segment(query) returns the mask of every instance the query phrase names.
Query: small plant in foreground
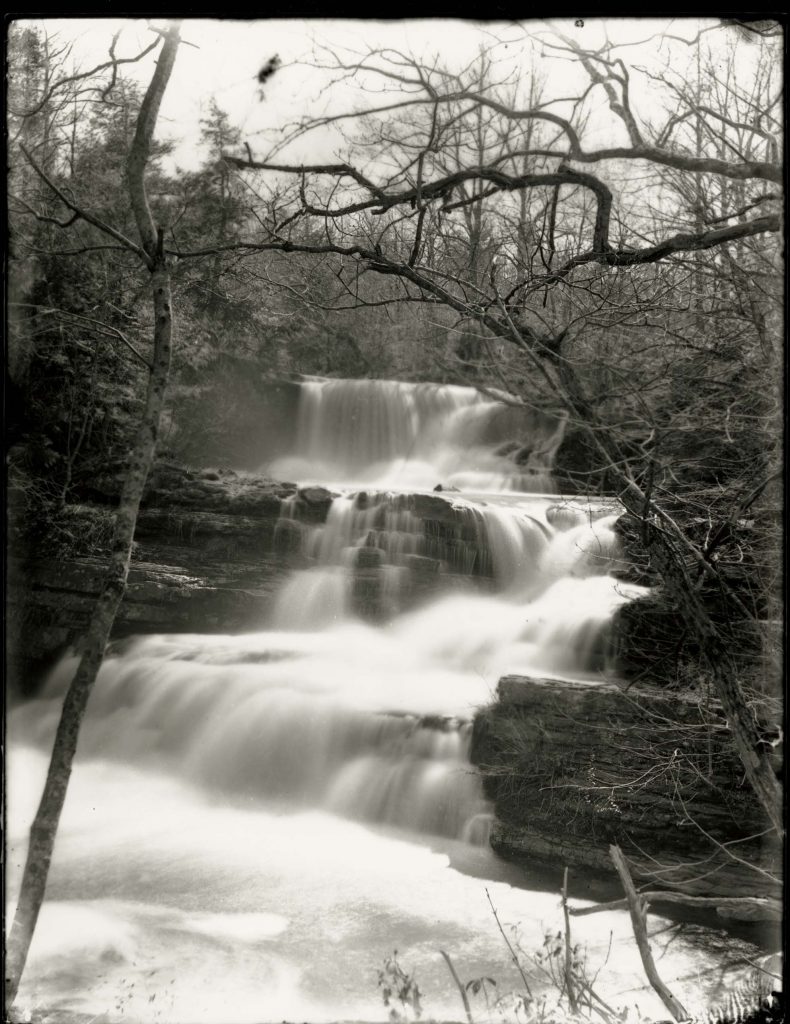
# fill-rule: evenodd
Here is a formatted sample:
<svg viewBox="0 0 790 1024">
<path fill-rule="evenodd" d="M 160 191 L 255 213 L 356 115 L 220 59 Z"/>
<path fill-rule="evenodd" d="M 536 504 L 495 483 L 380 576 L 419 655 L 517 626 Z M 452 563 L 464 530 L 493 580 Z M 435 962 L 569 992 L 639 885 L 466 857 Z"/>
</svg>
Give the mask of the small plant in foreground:
<svg viewBox="0 0 790 1024">
<path fill-rule="evenodd" d="M 394 950 L 392 956 L 384 958 L 384 967 L 378 971 L 378 985 L 381 990 L 384 1005 L 390 1009 L 389 1018 L 394 1022 L 420 1018 L 422 1011 L 421 999 L 422 994 L 416 982 L 414 973 L 409 974 L 402 968 L 397 959 L 397 950 Z M 402 1009 L 398 1010 L 394 1004 L 395 1000 L 401 1004 Z"/>
</svg>

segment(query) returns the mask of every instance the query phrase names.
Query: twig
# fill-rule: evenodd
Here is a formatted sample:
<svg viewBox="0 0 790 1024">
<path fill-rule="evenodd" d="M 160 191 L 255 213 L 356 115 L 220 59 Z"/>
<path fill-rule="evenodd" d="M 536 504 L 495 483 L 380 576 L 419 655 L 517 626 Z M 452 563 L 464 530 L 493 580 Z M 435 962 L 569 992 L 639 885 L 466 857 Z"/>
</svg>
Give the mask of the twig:
<svg viewBox="0 0 790 1024">
<path fill-rule="evenodd" d="M 440 949 L 439 951 L 443 957 L 446 963 L 461 996 L 468 1024 L 473 1024 L 473 1019 L 467 994 L 448 953 Z"/>
<path fill-rule="evenodd" d="M 569 911 L 567 898 L 568 869 L 566 865 L 564 870 L 562 892 L 562 904 L 564 920 L 564 937 L 565 953 L 564 970 L 565 982 L 570 1010 L 575 1015 L 578 1011 L 578 1007 L 573 983 L 571 939 Z"/>
<path fill-rule="evenodd" d="M 120 340 L 149 371 L 152 369 L 151 363 L 135 348 L 122 331 L 102 321 L 66 310 L 60 310 L 29 303 L 9 303 L 9 305 L 36 309 L 43 315 L 53 315 L 61 318 L 69 317 L 80 322 L 93 325 L 97 332 L 107 337 L 112 337 Z"/>
<path fill-rule="evenodd" d="M 503 928 L 487 888 L 486 887 L 485 892 L 499 930 L 508 949 L 514 964 L 518 970 L 523 982 L 526 992 L 530 999 L 534 999 L 526 976 L 522 966 Z"/>
<path fill-rule="evenodd" d="M 70 225 L 76 219 L 80 218 L 91 224 L 120 243 L 125 248 L 132 252 L 147 264 L 149 263 L 147 255 L 141 248 L 121 233 L 90 212 L 72 202 L 53 182 L 36 162 L 24 145 L 20 144 L 20 149 L 28 162 L 37 175 L 75 216 L 64 224 L 60 225 L 64 227 Z"/>
</svg>

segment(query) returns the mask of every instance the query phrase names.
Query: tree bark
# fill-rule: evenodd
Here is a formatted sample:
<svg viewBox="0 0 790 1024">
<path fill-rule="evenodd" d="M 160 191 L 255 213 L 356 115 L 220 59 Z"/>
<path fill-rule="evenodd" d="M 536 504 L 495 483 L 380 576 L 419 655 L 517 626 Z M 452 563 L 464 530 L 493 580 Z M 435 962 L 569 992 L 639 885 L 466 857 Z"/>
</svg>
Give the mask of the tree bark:
<svg viewBox="0 0 790 1024">
<path fill-rule="evenodd" d="M 158 236 L 147 204 L 144 175 L 160 103 L 171 73 L 179 41 L 178 28 L 173 26 L 166 34 L 157 66 L 142 105 L 127 167 L 127 184 L 151 279 L 154 317 L 153 358 L 145 406 L 131 454 L 117 513 L 106 578 L 85 637 L 81 660 L 64 700 L 42 797 L 32 826 L 20 894 L 8 942 L 6 966 L 7 1003 L 15 999 L 46 890 L 47 879 L 78 742 L 80 728 L 121 600 L 125 591 L 140 500 L 152 464 L 169 373 L 173 331 L 171 301 L 170 272 L 164 256 L 161 230 Z"/>
</svg>

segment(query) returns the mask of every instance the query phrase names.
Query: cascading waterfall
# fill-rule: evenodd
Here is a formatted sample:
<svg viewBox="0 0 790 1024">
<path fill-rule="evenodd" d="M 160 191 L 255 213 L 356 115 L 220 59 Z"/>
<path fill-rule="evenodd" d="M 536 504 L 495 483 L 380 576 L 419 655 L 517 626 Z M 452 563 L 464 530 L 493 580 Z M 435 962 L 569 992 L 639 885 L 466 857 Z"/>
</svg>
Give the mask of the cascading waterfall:
<svg viewBox="0 0 790 1024">
<path fill-rule="evenodd" d="M 353 617 L 349 597 L 360 552 L 383 552 L 389 563 L 376 568 L 408 571 L 408 559 L 424 548 L 442 554 L 441 543 L 426 538 L 403 496 L 367 495 L 362 506 L 353 494 L 336 499 L 324 526 L 305 526 L 303 547 L 316 566 L 294 572 L 280 595 L 274 617 L 277 631 L 233 637 L 187 635 L 126 640 L 106 661 L 82 732 L 81 751 L 86 756 L 118 758 L 163 767 L 210 789 L 249 801 L 275 798 L 422 833 L 485 843 L 487 806 L 478 779 L 469 766 L 470 723 L 475 707 L 486 702 L 498 677 L 506 671 L 580 675 L 603 665 L 602 630 L 613 611 L 629 595 L 605 571 L 613 555 L 612 514 L 555 533 L 545 515 L 557 506 L 554 499 L 527 498 L 529 508 L 464 507 L 479 546 L 490 546 L 489 567 L 499 593 L 475 593 L 473 576 L 466 577 L 469 589 L 443 596 L 440 572 L 437 599 L 374 626 Z M 59 699 L 75 664 L 66 661 L 54 673 L 42 698 L 17 711 L 14 731 L 45 747 L 55 727 Z M 366 547 L 376 522 L 375 548 Z M 401 595 L 397 586 L 389 601 L 396 606 Z"/>
<path fill-rule="evenodd" d="M 564 434 L 565 414 L 548 414 L 517 404 L 511 396 L 490 391 L 484 394 L 471 387 L 373 380 L 314 380 L 302 382 L 297 433 L 293 453 L 265 468 L 275 477 L 338 484 L 354 483 L 408 489 L 434 488 L 438 484 L 470 491 L 499 491 L 554 492 L 551 474 L 552 460 Z"/>
<path fill-rule="evenodd" d="M 433 928 L 447 926 L 446 942 L 501 978 L 503 959 L 495 933 L 482 954 L 490 924 L 473 880 L 480 874 L 516 921 L 552 914 L 553 899 L 507 885 L 514 879 L 486 848 L 490 809 L 469 759 L 472 719 L 504 673 L 594 679 L 607 669 L 606 627 L 616 607 L 641 592 L 610 575 L 617 553 L 613 503 L 558 498 L 550 486 L 551 458 L 562 434 L 563 419 L 512 408 L 467 388 L 365 381 L 306 381 L 295 451 L 280 467 L 283 476 L 343 483 L 323 524 L 301 518 L 298 498 L 283 504 L 280 531 L 299 538 L 298 564 L 279 594 L 271 622 L 251 634 L 147 636 L 114 643 L 106 659 L 86 715 L 43 919 L 61 946 L 33 945 L 32 992 L 71 1011 L 101 1012 L 107 999 L 117 999 L 109 1020 L 149 1020 L 151 979 L 160 969 L 173 973 L 170 1009 L 161 1002 L 161 1020 L 369 1019 L 382 1013 L 357 975 L 401 942 L 436 943 Z M 74 659 L 66 659 L 53 672 L 43 693 L 11 714 L 9 891 L 18 883 L 25 836 Z M 443 1016 L 452 1015 L 453 992 L 440 966 L 424 980 L 447 998 Z M 208 985 L 205 976 L 226 978 L 237 998 L 233 1008 Z M 468 490 L 432 494 L 434 485 L 458 486 L 466 478 Z"/>
</svg>

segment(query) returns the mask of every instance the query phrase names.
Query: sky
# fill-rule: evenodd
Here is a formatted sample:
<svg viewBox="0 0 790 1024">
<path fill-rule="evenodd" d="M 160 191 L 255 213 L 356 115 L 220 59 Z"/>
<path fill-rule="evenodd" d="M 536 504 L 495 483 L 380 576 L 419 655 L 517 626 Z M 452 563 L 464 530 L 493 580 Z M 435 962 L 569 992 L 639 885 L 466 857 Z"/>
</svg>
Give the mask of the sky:
<svg viewBox="0 0 790 1024">
<path fill-rule="evenodd" d="M 362 54 L 372 47 L 390 47 L 425 57 L 440 51 L 444 61 L 466 64 L 480 49 L 500 39 L 499 53 L 515 65 L 531 51 L 557 96 L 569 93 L 583 82 L 583 73 L 577 65 L 556 59 L 536 41 L 552 27 L 541 20 L 507 23 L 425 19 L 396 21 L 352 20 L 183 20 L 182 44 L 160 115 L 159 135 L 178 141 L 173 161 L 184 168 L 198 165 L 201 155 L 197 147 L 200 120 L 212 95 L 229 114 L 257 155 L 263 155 L 281 127 L 302 117 L 359 105 L 361 95 L 348 84 L 328 89 L 326 74 L 309 66 L 314 47 L 329 46 Z M 675 43 L 637 45 L 663 29 L 688 39 L 711 20 L 687 19 L 630 19 L 557 20 L 556 26 L 581 43 L 601 43 L 606 31 L 614 42 L 633 43 L 619 52 L 631 63 L 652 63 L 659 67 L 670 55 L 672 62 L 688 61 L 689 48 Z M 105 59 L 112 34 L 122 29 L 117 53 L 129 57 L 149 44 L 153 37 L 146 19 L 46 19 L 43 23 L 49 33 L 73 42 L 73 59 L 84 69 Z M 338 140 L 328 135 L 307 140 L 283 156 L 299 162 L 331 157 Z M 284 64 L 261 91 L 255 76 L 262 65 L 276 52 Z M 123 73 L 147 84 L 153 67 L 152 56 L 137 64 L 126 65 Z M 641 91 L 641 102 L 649 102 L 649 92 Z M 640 88 L 635 87 L 635 99 L 640 103 Z"/>
</svg>

